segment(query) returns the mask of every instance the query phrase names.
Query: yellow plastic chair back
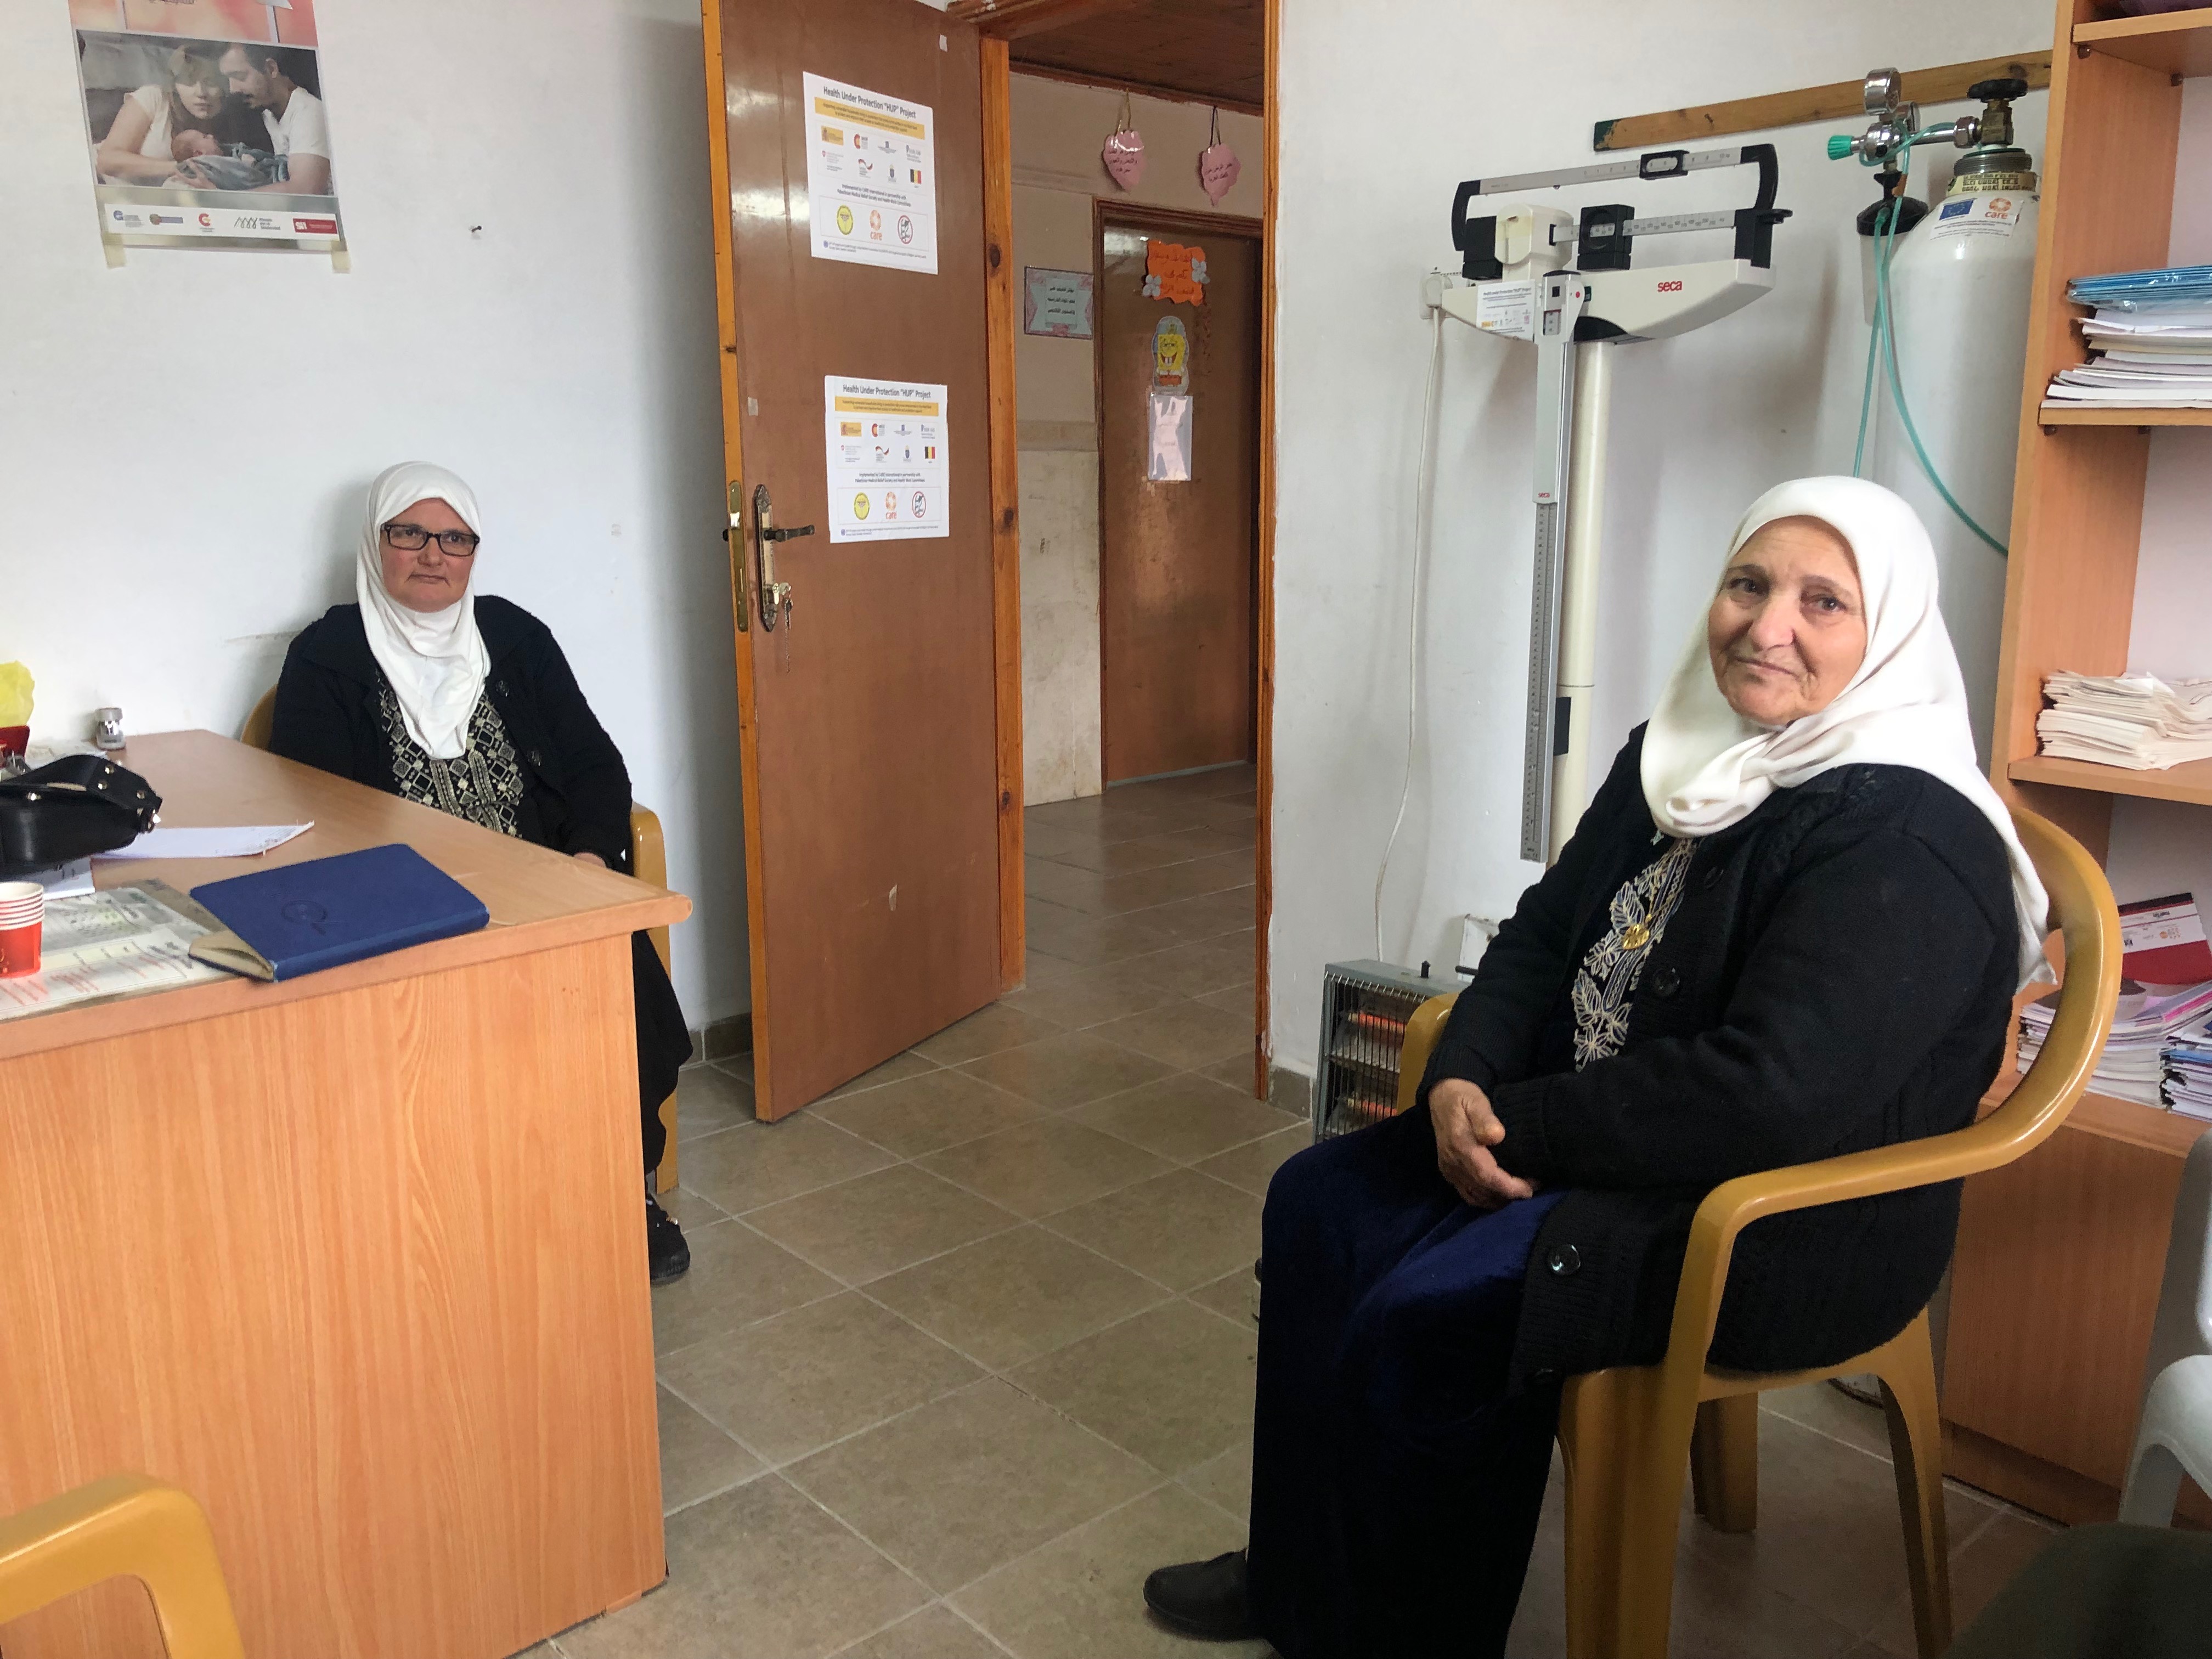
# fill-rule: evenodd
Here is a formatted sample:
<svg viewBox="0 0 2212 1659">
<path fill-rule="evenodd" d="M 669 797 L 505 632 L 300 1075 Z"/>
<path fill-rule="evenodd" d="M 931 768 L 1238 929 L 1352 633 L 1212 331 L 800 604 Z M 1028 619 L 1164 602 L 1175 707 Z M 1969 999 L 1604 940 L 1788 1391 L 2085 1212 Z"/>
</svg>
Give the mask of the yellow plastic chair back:
<svg viewBox="0 0 2212 1659">
<path fill-rule="evenodd" d="M 168 1659 L 244 1659 L 244 1650 L 207 1518 L 197 1502 L 183 1490 L 136 1474 L 116 1474 L 87 1485 L 0 1521 L 0 1626 L 117 1576 L 137 1577 L 148 1589 Z"/>
</svg>

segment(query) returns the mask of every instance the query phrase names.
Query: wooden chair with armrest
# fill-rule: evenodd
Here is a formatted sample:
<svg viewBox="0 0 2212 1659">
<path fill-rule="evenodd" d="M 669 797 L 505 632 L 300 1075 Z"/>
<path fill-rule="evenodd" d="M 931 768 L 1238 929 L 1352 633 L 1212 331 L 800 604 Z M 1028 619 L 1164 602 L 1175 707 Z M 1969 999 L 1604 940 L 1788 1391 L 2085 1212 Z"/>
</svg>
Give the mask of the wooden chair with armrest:
<svg viewBox="0 0 2212 1659">
<path fill-rule="evenodd" d="M 666 864 L 662 828 L 655 812 L 633 801 L 630 811 L 632 874 L 653 886 L 666 888 Z M 678 1095 L 672 1092 L 660 1105 L 659 1115 L 666 1130 L 665 1152 L 655 1171 L 655 1188 L 664 1194 L 674 1188 L 678 1181 Z M 240 739 L 250 746 L 266 751 L 270 745 L 276 691 L 273 686 L 257 703 L 243 726 Z M 653 945 L 665 970 L 672 969 L 667 927 L 649 930 Z"/>
<path fill-rule="evenodd" d="M 147 1589 L 168 1659 L 244 1659 L 244 1650 L 208 1521 L 198 1503 L 181 1489 L 133 1474 L 117 1474 L 94 1481 L 0 1521 L 0 1626 L 112 1577 L 136 1577 Z"/>
<path fill-rule="evenodd" d="M 1570 1659 L 1663 1659 L 1668 1651 L 1682 1474 L 1690 1466 L 1699 1511 L 1720 1531 L 1753 1530 L 1757 1508 L 1757 1394 L 1849 1374 L 1872 1373 L 1881 1382 L 1903 1522 L 1918 1654 L 1935 1659 L 1952 1638 L 1933 1352 L 1926 1310 L 1886 1345 L 1835 1365 L 1789 1373 L 1740 1373 L 1713 1366 L 1707 1359 L 1735 1242 L 1744 1228 L 1765 1216 L 1960 1178 L 2010 1163 L 2051 1134 L 2087 1087 L 2112 1023 L 2123 955 L 2117 908 L 2100 868 L 2078 842 L 2042 817 L 2016 811 L 2014 824 L 2051 897 L 2051 920 L 2064 939 L 2065 977 L 2050 1033 L 2031 1070 L 1996 1109 L 1961 1131 L 1733 1179 L 1709 1193 L 1696 1212 L 1675 1299 L 1668 1348 L 1662 1364 L 1571 1376 L 1564 1386 L 1559 1434 L 1566 1474 L 1566 1617 Z M 1432 998 L 1409 1021 L 1401 1064 L 1400 1110 L 1411 1107 L 1453 998 Z"/>
</svg>

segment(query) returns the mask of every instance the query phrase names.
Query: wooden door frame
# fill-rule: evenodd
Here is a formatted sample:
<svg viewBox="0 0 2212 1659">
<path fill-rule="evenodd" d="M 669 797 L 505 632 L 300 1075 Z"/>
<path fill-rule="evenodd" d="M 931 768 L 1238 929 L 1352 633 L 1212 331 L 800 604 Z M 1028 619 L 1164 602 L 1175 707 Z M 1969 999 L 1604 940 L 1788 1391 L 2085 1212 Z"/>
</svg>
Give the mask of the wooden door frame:
<svg viewBox="0 0 2212 1659">
<path fill-rule="evenodd" d="M 749 591 L 741 515 L 743 468 L 736 319 L 737 291 L 731 206 L 726 84 L 720 0 L 702 0 L 706 95 L 717 307 L 718 368 L 725 459 L 726 541 L 731 582 L 740 738 L 741 810 L 744 823 L 757 827 L 763 823 Z M 766 958 L 765 872 L 759 834 L 743 835 L 748 916 L 748 989 L 756 1081 L 769 1076 L 774 1062 Z M 758 1097 L 768 1098 L 764 1084 Z"/>
<path fill-rule="evenodd" d="M 1098 630 L 1100 660 L 1102 788 L 1111 787 L 1103 777 L 1109 712 L 1103 690 L 1109 668 L 1104 559 L 1108 493 L 1103 446 L 1106 399 L 1103 368 L 1098 359 L 1103 335 L 1097 295 L 1103 295 L 1106 279 L 1103 237 L 1109 224 L 1136 230 L 1237 237 L 1255 243 L 1261 263 L 1265 261 L 1264 221 L 1249 216 L 1150 205 L 1094 196 L 1091 245 L 1094 290 L 1094 431 L 1097 435 L 1099 462 L 1097 475 L 1097 519 L 1100 540 Z M 1255 474 L 1255 567 L 1258 563 L 1257 528 L 1261 503 L 1259 477 Z M 1258 645 L 1256 607 L 1252 644 L 1256 708 Z M 1259 442 L 1257 398 L 1255 395 L 1255 440 Z M 1256 335 L 1264 325 L 1257 314 L 1253 319 Z"/>
<path fill-rule="evenodd" d="M 986 32 L 981 40 L 988 374 L 990 459 L 997 819 L 999 864 L 999 933 L 1001 990 L 1012 990 L 1024 981 L 1026 967 L 1024 740 L 1022 687 L 1018 446 L 1016 391 L 1016 306 L 1013 244 L 1010 52 L 1006 36 Z"/>
<path fill-rule="evenodd" d="M 1124 3 L 1127 0 L 954 0 L 950 16 L 977 24 L 981 39 L 987 283 L 987 348 L 989 362 L 994 642 L 996 686 L 1001 974 L 1007 989 L 1022 982 L 1025 974 L 1025 908 L 1018 435 L 1014 369 L 1017 319 L 1012 214 L 1011 40 Z M 1271 1064 L 1269 939 L 1273 909 L 1272 814 L 1275 620 L 1275 246 L 1279 144 L 1279 70 L 1281 0 L 1265 0 L 1264 191 L 1260 220 L 1094 201 L 1094 271 L 1103 210 L 1110 205 L 1121 216 L 1156 215 L 1162 224 L 1259 236 L 1261 253 L 1257 599 L 1254 644 L 1256 743 L 1254 1091 L 1261 1099 L 1270 1094 Z M 726 179 L 717 180 L 718 201 L 726 201 Z"/>
<path fill-rule="evenodd" d="M 1270 937 L 1273 909 L 1272 821 L 1275 649 L 1276 414 L 1276 240 L 1279 170 L 1279 46 L 1282 0 L 1264 0 L 1264 161 L 1261 257 L 1261 309 L 1258 571 L 1258 600 L 1255 628 L 1256 722 L 1255 994 L 1255 1093 L 1259 1099 L 1272 1099 Z"/>
</svg>

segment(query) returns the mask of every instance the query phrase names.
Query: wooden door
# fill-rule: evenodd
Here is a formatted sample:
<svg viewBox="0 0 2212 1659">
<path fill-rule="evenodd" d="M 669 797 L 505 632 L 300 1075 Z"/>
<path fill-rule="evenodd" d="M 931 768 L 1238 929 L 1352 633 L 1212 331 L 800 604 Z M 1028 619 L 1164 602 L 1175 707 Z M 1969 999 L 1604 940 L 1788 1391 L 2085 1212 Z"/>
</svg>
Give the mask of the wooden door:
<svg viewBox="0 0 2212 1659">
<path fill-rule="evenodd" d="M 1260 241 L 1194 217 L 1102 218 L 1097 289 L 1101 493 L 1101 633 L 1103 778 L 1109 783 L 1251 759 L 1254 732 L 1255 557 L 1257 531 Z M 1186 333 L 1191 375 L 1191 476 L 1188 482 L 1149 482 L 1148 393 L 1154 381 L 1156 329 L 1166 317 L 1179 319 Z M 1143 295 L 1149 239 L 1204 249 L 1209 273 L 1201 304 L 1170 302 Z"/>
<path fill-rule="evenodd" d="M 732 511 L 757 1097 L 762 1116 L 781 1117 L 979 1007 L 1000 989 L 981 74 L 976 33 L 912 0 L 707 0 L 708 92 L 725 124 L 714 155 L 725 428 Z M 833 539 L 829 447 L 842 430 L 824 404 L 829 378 L 945 386 L 939 429 L 900 435 L 941 447 L 945 534 L 888 541 Z M 817 144 L 831 144 L 870 189 L 934 170 L 935 271 L 817 257 L 809 192 Z M 814 530 L 772 547 L 775 580 L 789 585 L 790 611 L 766 627 L 753 534 L 758 488 L 770 491 L 775 526 Z M 856 492 L 842 472 L 838 498 L 850 523 L 864 495 L 874 527 L 923 507 L 921 489 Z M 927 111 L 926 146 L 907 122 L 805 86 L 806 76 Z M 881 223 L 889 257 L 915 228 L 887 205 Z M 854 409 L 863 438 L 878 410 Z"/>
</svg>

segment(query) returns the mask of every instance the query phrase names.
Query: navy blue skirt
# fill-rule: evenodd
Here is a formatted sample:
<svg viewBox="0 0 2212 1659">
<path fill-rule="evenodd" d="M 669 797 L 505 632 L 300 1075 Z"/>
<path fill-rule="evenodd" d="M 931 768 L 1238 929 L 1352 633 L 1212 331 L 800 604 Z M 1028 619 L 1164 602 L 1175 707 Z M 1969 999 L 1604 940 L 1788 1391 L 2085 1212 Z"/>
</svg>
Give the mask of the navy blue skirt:
<svg viewBox="0 0 2212 1659">
<path fill-rule="evenodd" d="M 1438 1173 L 1427 1114 L 1417 1111 L 1297 1153 L 1273 1178 L 1265 1206 L 1249 1564 L 1253 1598 L 1262 1630 L 1285 1659 L 1483 1659 L 1502 1653 L 1527 1566 L 1547 1480 L 1559 1405 L 1556 1383 L 1510 1393 L 1505 1386 L 1528 1261 L 1541 1220 L 1560 1195 L 1552 1192 L 1491 1212 L 1468 1206 Z"/>
</svg>

